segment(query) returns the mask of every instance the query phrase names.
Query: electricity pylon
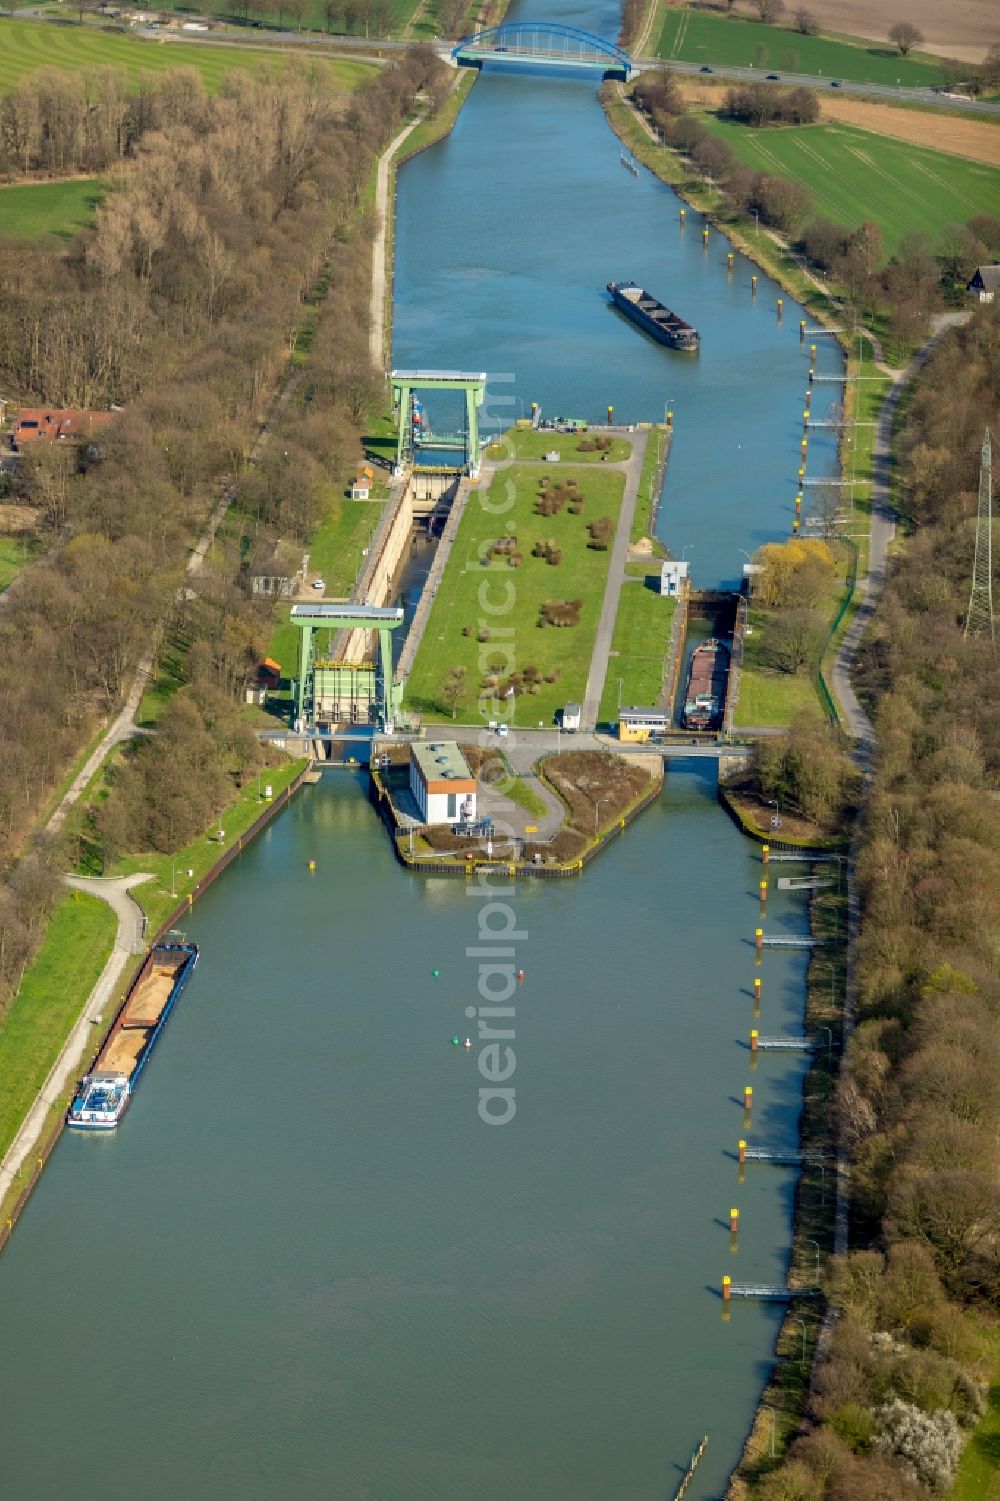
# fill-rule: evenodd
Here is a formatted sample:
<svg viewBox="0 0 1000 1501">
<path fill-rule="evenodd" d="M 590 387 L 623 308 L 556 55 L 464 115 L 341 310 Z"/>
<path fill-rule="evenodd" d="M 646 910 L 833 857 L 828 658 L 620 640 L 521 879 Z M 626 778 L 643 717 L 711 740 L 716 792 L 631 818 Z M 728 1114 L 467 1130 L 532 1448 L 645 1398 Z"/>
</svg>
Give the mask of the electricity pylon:
<svg viewBox="0 0 1000 1501">
<path fill-rule="evenodd" d="M 987 427 L 982 447 L 977 525 L 972 585 L 964 633 L 965 637 L 987 637 L 996 648 L 992 592 L 992 492 L 991 435 Z"/>
</svg>

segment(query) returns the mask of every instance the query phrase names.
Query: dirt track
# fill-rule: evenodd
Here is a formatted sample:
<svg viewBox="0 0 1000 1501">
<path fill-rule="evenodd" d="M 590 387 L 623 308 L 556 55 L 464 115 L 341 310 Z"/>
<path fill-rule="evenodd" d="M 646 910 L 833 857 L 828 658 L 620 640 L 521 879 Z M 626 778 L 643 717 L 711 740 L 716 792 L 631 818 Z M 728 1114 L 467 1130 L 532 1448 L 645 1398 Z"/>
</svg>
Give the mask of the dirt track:
<svg viewBox="0 0 1000 1501">
<path fill-rule="evenodd" d="M 824 96 L 822 102 L 822 119 L 839 121 L 901 140 L 949 153 L 994 166 L 1000 166 L 1000 127 L 975 120 L 942 115 L 934 112 L 885 106 L 847 98 L 830 99 Z"/>
</svg>

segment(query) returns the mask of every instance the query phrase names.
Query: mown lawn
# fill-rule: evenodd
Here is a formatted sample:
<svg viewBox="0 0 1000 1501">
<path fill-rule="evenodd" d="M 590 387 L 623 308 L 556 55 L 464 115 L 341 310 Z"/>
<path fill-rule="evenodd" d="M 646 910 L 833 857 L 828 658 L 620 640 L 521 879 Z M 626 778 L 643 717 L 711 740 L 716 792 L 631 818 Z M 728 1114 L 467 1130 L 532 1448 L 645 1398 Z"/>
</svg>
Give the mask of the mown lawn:
<svg viewBox="0 0 1000 1501">
<path fill-rule="evenodd" d="M 60 182 L 47 182 L 0 187 L 0 235 L 35 241 L 51 234 L 69 236 L 92 223 L 98 206 L 105 194 L 101 179 L 91 178 Z"/>
<path fill-rule="evenodd" d="M 649 588 L 643 579 L 625 583 L 621 591 L 606 679 L 598 716 L 600 722 L 612 722 L 616 717 L 619 704 L 650 706 L 658 702 L 662 687 L 665 658 L 677 601 L 658 595 L 659 577 L 656 572 L 657 591 Z"/>
<path fill-rule="evenodd" d="M 106 903 L 87 893 L 67 892 L 56 908 L 38 955 L 24 976 L 20 989 L 0 1030 L 0 1077 L 5 1083 L 0 1095 L 0 1158 L 6 1152 L 111 954 L 117 927 L 117 917 Z"/>
<path fill-rule="evenodd" d="M 807 74 L 826 78 L 894 85 L 898 82 L 907 87 L 933 87 L 944 82 L 939 63 L 927 57 L 901 57 L 891 45 L 859 41 L 857 45 L 828 35 L 808 37 L 790 29 L 769 25 L 736 15 L 726 16 L 673 8 L 665 11 L 656 55 L 693 63 L 769 71 Z"/>
<path fill-rule="evenodd" d="M 820 704 L 812 676 L 805 670 L 797 674 L 788 674 L 760 667 L 745 667 L 740 674 L 739 699 L 733 719 L 734 727 L 787 727 L 801 710 L 807 708 L 819 710 Z"/>
<path fill-rule="evenodd" d="M 322 577 L 325 587 L 323 592 L 315 591 L 315 600 L 348 598 L 363 561 L 363 553 L 382 514 L 385 501 L 354 502 L 341 498 L 333 503 L 326 519 L 303 551 L 309 552 L 309 577 Z M 296 676 L 301 632 L 290 623 L 290 601 L 283 601 L 275 607 L 275 626 L 268 645 L 268 655 L 280 664 L 285 677 Z"/>
<path fill-rule="evenodd" d="M 34 536 L 0 536 L 0 592 L 6 589 L 22 568 L 41 552 L 43 544 L 40 539 Z"/>
<path fill-rule="evenodd" d="M 217 90 L 224 75 L 238 68 L 254 71 L 275 64 L 275 55 L 260 49 L 199 46 L 185 43 L 147 40 L 131 35 L 107 32 L 88 26 L 47 24 L 0 18 L 0 95 L 13 89 L 21 77 L 45 66 L 71 72 L 111 65 L 123 70 L 130 85 L 135 85 L 143 73 L 157 73 L 181 67 L 194 68 L 201 76 L 209 93 Z M 350 91 L 373 72 L 372 66 L 346 59 L 322 57 L 321 62 L 343 89 Z"/>
<path fill-rule="evenodd" d="M 618 520 L 625 477 L 615 469 L 557 466 L 543 474 L 538 467 L 512 466 L 498 473 L 485 498 L 476 491 L 469 498 L 406 690 L 406 706 L 432 718 L 451 720 L 451 707 L 443 695 L 444 684 L 457 666 L 466 668 L 465 687 L 455 706 L 455 717 L 465 722 L 478 721 L 478 698 L 486 668 L 480 666 L 480 654 L 493 656 L 501 676 L 533 666 L 556 681 L 540 683 L 525 706 L 513 701 L 514 723 L 550 722 L 565 702 L 583 699 L 611 551 L 590 549 L 587 523 L 605 516 Z M 585 498 L 582 514 L 541 517 L 533 512 L 543 477 L 555 484 L 575 480 Z M 496 538 L 515 535 L 524 560 L 517 568 L 504 564 L 487 569 L 480 560 L 480 549 Z M 540 607 L 545 601 L 583 600 L 579 625 L 566 627 L 538 626 Z M 535 541 L 551 539 L 563 555 L 557 566 L 530 555 Z M 480 588 L 488 585 L 487 601 L 499 606 L 510 596 L 511 609 L 489 616 L 480 602 Z M 481 622 L 492 630 L 492 642 L 480 644 L 476 638 Z"/>
<path fill-rule="evenodd" d="M 756 129 L 707 114 L 701 117 L 711 132 L 727 142 L 739 159 L 755 169 L 799 183 L 813 195 L 815 214 L 853 228 L 868 219 L 879 224 L 887 252 L 891 253 L 908 233 L 922 233 L 934 241 L 947 226 L 966 222 L 990 203 L 1000 202 L 1000 169 L 839 124 Z"/>
<path fill-rule="evenodd" d="M 595 448 L 581 445 L 594 445 L 595 436 L 587 433 L 571 434 L 514 427 L 506 433 L 501 444 L 493 444 L 486 451 L 486 457 L 492 461 L 500 461 L 512 457 L 517 459 L 542 461 L 549 452 L 558 452 L 562 463 L 584 463 L 623 462 L 632 454 L 632 445 L 626 438 L 612 437 L 610 448 L 606 450 L 607 458 Z M 558 465 L 552 465 L 552 473 L 558 473 Z"/>
</svg>

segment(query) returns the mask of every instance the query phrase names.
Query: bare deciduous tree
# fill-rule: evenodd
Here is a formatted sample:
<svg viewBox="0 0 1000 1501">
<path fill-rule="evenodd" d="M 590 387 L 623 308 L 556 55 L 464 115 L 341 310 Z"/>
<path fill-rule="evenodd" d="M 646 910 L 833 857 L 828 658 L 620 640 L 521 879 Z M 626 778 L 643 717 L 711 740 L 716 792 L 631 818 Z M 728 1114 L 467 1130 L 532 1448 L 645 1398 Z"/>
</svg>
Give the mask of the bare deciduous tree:
<svg viewBox="0 0 1000 1501">
<path fill-rule="evenodd" d="M 889 40 L 893 42 L 902 56 L 906 56 L 912 49 L 924 41 L 924 35 L 916 25 L 907 21 L 899 21 L 890 27 L 887 33 Z"/>
</svg>

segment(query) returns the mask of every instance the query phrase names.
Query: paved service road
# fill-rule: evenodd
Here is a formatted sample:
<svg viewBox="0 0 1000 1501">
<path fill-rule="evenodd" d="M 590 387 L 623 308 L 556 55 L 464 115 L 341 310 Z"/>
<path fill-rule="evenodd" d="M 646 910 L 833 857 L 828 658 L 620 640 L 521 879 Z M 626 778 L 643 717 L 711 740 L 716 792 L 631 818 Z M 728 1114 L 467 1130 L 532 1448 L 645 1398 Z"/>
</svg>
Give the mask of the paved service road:
<svg viewBox="0 0 1000 1501">
<path fill-rule="evenodd" d="M 843 715 L 845 729 L 856 743 L 855 757 L 863 765 L 868 765 L 874 748 L 875 738 L 872 723 L 856 696 L 851 681 L 851 672 L 864 635 L 870 623 L 885 583 L 888 549 L 895 535 L 896 523 L 890 497 L 892 425 L 898 404 L 910 378 L 926 360 L 937 342 L 949 329 L 969 320 L 971 312 L 940 315 L 933 320 L 933 333 L 905 369 L 895 372 L 893 383 L 880 408 L 873 447 L 873 471 L 869 571 L 857 584 L 860 606 L 840 645 L 832 669 L 832 686 Z"/>
</svg>

